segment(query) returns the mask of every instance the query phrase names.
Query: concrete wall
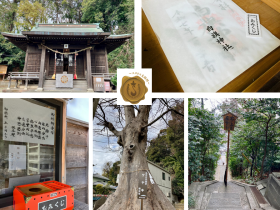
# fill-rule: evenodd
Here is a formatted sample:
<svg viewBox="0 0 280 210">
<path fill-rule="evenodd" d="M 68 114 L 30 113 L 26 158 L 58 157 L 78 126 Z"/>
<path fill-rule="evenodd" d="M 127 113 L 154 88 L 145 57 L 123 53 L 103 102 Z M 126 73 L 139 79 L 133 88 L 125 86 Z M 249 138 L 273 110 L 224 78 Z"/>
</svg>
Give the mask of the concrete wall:
<svg viewBox="0 0 280 210">
<path fill-rule="evenodd" d="M 154 180 L 162 191 L 167 197 L 172 204 L 172 194 L 171 183 L 171 179 L 170 174 L 166 171 L 162 169 L 154 164 L 148 161 L 148 166 L 150 170 L 151 174 L 152 175 Z M 165 180 L 163 180 L 162 173 L 165 173 Z"/>
<path fill-rule="evenodd" d="M 71 185 L 69 186 L 74 186 L 75 191 L 74 196 L 78 201 L 88 204 L 88 124 L 84 122 L 71 118 L 67 118 L 67 123 L 66 146 L 66 152 L 65 150 L 66 156 L 66 184 Z"/>
<path fill-rule="evenodd" d="M 267 184 L 267 188 L 265 194 L 266 199 L 268 200 L 271 205 L 272 206 L 277 209 L 280 209 L 280 181 L 277 177 L 279 176 L 280 178 L 280 173 L 273 173 L 269 175 L 269 178 Z"/>
</svg>

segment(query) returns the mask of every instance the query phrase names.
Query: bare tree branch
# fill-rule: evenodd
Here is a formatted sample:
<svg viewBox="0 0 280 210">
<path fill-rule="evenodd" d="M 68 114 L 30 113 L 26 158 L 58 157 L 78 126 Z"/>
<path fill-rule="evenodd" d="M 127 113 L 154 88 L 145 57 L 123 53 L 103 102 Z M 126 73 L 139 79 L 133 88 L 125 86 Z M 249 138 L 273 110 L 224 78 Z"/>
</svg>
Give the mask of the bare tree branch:
<svg viewBox="0 0 280 210">
<path fill-rule="evenodd" d="M 179 115 L 183 116 L 185 115 L 181 113 L 171 107 L 170 106 L 167 101 L 166 101 L 163 99 L 158 99 L 163 103 L 171 110 L 175 113 Z"/>
<path fill-rule="evenodd" d="M 168 110 L 161 114 L 161 115 L 151 122 L 141 128 L 143 129 L 149 126 L 150 126 L 156 122 L 166 114 L 171 111 L 173 110 L 168 109 Z"/>
</svg>

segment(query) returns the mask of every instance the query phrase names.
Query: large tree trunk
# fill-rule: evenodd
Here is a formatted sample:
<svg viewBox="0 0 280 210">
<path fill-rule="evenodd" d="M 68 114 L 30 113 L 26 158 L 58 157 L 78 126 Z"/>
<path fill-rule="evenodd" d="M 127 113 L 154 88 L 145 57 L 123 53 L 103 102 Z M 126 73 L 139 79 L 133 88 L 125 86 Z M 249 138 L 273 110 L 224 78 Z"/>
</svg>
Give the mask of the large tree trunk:
<svg viewBox="0 0 280 210">
<path fill-rule="evenodd" d="M 126 125 L 121 134 L 118 142 L 123 148 L 120 172 L 120 180 L 116 192 L 109 196 L 105 204 L 99 210 L 140 210 L 140 206 L 141 200 L 137 198 L 138 190 L 138 174 L 142 171 L 149 171 L 145 153 L 147 138 L 147 128 L 142 129 L 148 122 L 150 106 L 139 106 L 140 113 L 135 118 L 134 109 L 132 106 L 125 106 L 125 111 Z M 148 180 L 147 193 L 147 199 L 144 199 L 143 204 L 143 210 L 175 210 L 171 203 L 156 184 L 152 184 Z"/>
<path fill-rule="evenodd" d="M 191 172 L 190 168 L 188 168 L 189 174 L 188 175 L 188 179 L 189 183 L 191 183 L 191 179 L 192 171 Z"/>
<path fill-rule="evenodd" d="M 261 179 L 263 176 L 264 162 L 265 161 L 267 150 L 268 136 L 269 123 L 271 119 L 271 116 L 270 116 L 267 123 L 266 128 L 265 139 L 266 137 L 265 142 L 264 155 L 262 161 L 260 175 Z"/>
<path fill-rule="evenodd" d="M 256 157 L 252 158 L 252 163 L 250 171 L 250 176 L 253 177 L 253 170 L 255 158 Z"/>
</svg>

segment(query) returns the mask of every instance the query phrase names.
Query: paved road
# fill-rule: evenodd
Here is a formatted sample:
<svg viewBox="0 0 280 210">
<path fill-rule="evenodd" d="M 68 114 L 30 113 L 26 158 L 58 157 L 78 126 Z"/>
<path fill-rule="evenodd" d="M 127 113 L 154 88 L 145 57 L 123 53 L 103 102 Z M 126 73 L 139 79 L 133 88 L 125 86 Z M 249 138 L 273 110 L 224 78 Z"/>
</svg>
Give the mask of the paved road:
<svg viewBox="0 0 280 210">
<path fill-rule="evenodd" d="M 218 165 L 216 169 L 215 176 L 214 174 L 215 180 L 222 182 L 224 181 L 224 175 L 226 167 L 226 155 L 224 154 L 223 153 L 218 161 Z M 228 176 L 228 181 L 232 180 L 231 179 L 231 174 L 229 171 Z"/>
<path fill-rule="evenodd" d="M 244 187 L 239 186 L 233 183 L 229 182 L 228 183 L 227 187 L 226 188 L 223 182 L 218 182 L 218 183 L 208 186 L 206 191 L 207 193 L 211 193 L 209 201 L 208 201 L 206 209 L 209 210 L 235 210 L 250 209 L 250 206 Z"/>
</svg>

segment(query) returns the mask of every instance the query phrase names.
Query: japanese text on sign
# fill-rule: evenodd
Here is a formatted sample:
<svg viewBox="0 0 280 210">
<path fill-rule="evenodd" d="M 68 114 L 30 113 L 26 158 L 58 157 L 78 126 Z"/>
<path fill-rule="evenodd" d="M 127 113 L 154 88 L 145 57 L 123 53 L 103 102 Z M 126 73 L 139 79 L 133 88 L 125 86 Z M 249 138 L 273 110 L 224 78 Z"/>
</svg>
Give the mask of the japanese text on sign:
<svg viewBox="0 0 280 210">
<path fill-rule="evenodd" d="M 231 116 L 230 118 L 230 116 L 226 116 L 225 119 L 225 130 L 234 130 L 235 121 L 235 117 Z"/>
<path fill-rule="evenodd" d="M 38 205 L 38 209 L 41 210 L 58 210 L 65 209 L 67 207 L 66 202 L 67 204 L 66 196 L 62 196 L 64 197 L 61 197 L 50 200 L 42 202 L 41 201 Z"/>
<path fill-rule="evenodd" d="M 22 99 L 3 99 L 3 129 L 3 140 L 34 143 L 54 145 L 55 125 L 55 111 L 51 109 L 26 101 Z"/>
<path fill-rule="evenodd" d="M 138 177 L 139 181 L 138 186 L 138 199 L 146 199 L 147 197 L 147 189 L 148 175 L 147 171 L 140 171 Z"/>
</svg>

